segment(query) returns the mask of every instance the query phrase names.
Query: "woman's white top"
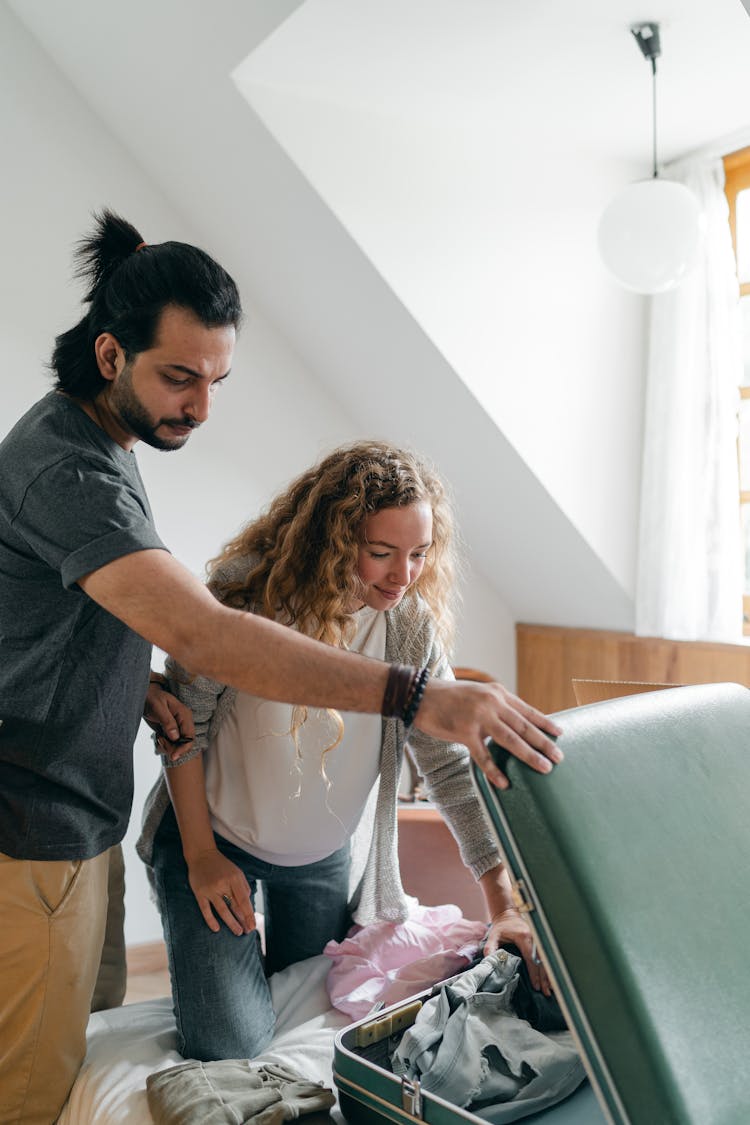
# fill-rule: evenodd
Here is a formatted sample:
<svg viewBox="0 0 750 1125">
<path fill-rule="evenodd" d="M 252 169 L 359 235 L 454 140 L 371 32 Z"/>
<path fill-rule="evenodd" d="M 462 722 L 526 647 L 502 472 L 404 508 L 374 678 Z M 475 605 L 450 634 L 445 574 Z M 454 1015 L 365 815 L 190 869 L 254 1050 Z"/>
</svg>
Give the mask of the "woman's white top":
<svg viewBox="0 0 750 1125">
<path fill-rule="evenodd" d="M 310 708 L 306 720 L 297 730 L 298 752 L 291 735 L 294 707 L 238 692 L 234 706 L 204 757 L 207 795 L 213 829 L 226 839 L 264 861 L 282 866 L 296 866 L 316 862 L 346 844 L 356 827 L 379 773 L 382 733 L 381 716 L 341 712 L 345 729 L 340 745 L 324 753 L 337 737 L 341 727 L 326 710 Z M 386 622 L 384 612 L 365 607 L 357 613 L 357 631 L 349 649 L 382 660 L 385 655 Z"/>
</svg>

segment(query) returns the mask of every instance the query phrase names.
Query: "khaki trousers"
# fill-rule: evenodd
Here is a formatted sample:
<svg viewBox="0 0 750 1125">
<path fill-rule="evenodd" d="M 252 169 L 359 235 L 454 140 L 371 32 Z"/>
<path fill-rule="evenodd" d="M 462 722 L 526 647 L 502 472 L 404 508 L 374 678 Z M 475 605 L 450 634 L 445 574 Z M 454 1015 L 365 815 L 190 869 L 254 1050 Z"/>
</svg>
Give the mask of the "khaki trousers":
<svg viewBox="0 0 750 1125">
<path fill-rule="evenodd" d="M 122 1005 L 126 991 L 127 981 L 126 954 L 124 932 L 125 906 L 125 873 L 122 847 L 118 844 L 109 849 L 108 886 L 108 902 L 106 926 L 100 964 L 91 1005 L 92 1012 L 118 1007 Z"/>
<path fill-rule="evenodd" d="M 51 1125 L 59 1115 L 85 1055 L 85 1035 L 93 992 L 99 968 L 107 913 L 109 852 L 87 861 L 39 861 L 17 860 L 0 853 L 0 1108 L 0 1122 L 6 1125 Z"/>
</svg>

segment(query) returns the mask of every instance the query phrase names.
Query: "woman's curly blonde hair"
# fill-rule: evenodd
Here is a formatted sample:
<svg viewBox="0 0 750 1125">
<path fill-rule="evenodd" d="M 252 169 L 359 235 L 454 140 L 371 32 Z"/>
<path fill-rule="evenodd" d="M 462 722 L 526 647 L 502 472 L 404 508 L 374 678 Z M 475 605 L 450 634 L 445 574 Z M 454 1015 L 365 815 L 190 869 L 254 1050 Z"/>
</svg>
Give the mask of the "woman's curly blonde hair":
<svg viewBox="0 0 750 1125">
<path fill-rule="evenodd" d="M 231 607 L 246 609 L 295 627 L 304 634 L 333 645 L 346 647 L 356 629 L 350 607 L 362 598 L 362 586 L 357 574 L 358 553 L 367 517 L 384 509 L 405 507 L 424 500 L 432 507 L 433 541 L 423 571 L 404 597 L 420 595 L 434 616 L 438 637 L 445 652 L 450 652 L 454 629 L 456 550 L 453 511 L 446 490 L 434 469 L 416 454 L 373 439 L 338 448 L 292 482 L 258 518 L 247 524 L 208 565 L 208 585 L 218 599 Z M 247 557 L 251 562 L 248 572 L 239 579 L 229 580 L 225 574 L 225 563 Z"/>
</svg>

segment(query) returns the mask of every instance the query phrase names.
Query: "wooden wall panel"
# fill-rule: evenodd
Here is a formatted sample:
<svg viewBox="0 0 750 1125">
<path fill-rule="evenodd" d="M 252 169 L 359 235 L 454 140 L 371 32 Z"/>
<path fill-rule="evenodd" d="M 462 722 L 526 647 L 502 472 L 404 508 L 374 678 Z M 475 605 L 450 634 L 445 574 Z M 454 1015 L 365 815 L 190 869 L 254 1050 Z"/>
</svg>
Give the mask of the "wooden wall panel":
<svg viewBox="0 0 750 1125">
<path fill-rule="evenodd" d="M 452 903 L 458 906 L 465 918 L 473 920 L 486 920 L 487 912 L 481 887 L 461 859 L 457 843 L 437 810 L 420 802 L 398 806 L 398 846 L 402 885 L 407 893 L 416 897 L 422 905 L 431 906 Z"/>
<path fill-rule="evenodd" d="M 750 645 L 717 644 L 705 642 L 681 642 L 639 637 L 626 633 L 524 624 L 517 624 L 516 629 L 517 663 L 517 692 L 524 699 L 548 713 L 576 706 L 571 680 L 575 678 L 686 684 L 721 682 L 736 682 L 750 687 Z"/>
</svg>

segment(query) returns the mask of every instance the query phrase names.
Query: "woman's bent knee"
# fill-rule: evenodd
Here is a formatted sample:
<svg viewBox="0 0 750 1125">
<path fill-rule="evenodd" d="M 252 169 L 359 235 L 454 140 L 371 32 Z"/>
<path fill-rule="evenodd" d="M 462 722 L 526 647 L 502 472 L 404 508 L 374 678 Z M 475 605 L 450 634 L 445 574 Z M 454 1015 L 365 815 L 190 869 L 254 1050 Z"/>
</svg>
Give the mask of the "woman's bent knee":
<svg viewBox="0 0 750 1125">
<path fill-rule="evenodd" d="M 224 1059 L 236 1059 L 253 1058 L 260 1054 L 269 1044 L 274 1035 L 275 1019 L 271 1010 L 270 1018 L 251 1026 L 247 1025 L 243 1028 L 211 1026 L 210 1016 L 198 1027 L 182 1028 L 180 1052 L 185 1059 L 195 1059 L 206 1062 Z"/>
</svg>

